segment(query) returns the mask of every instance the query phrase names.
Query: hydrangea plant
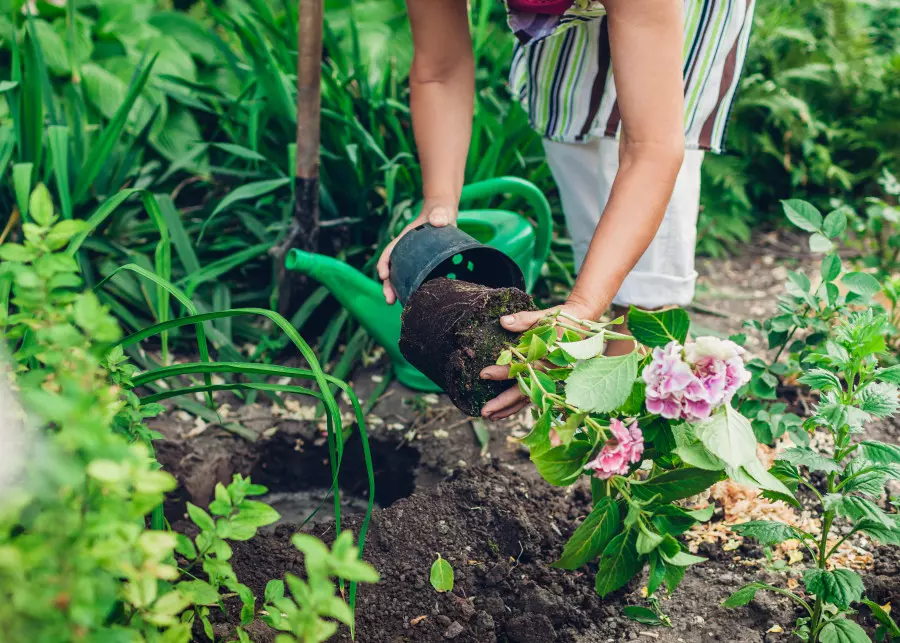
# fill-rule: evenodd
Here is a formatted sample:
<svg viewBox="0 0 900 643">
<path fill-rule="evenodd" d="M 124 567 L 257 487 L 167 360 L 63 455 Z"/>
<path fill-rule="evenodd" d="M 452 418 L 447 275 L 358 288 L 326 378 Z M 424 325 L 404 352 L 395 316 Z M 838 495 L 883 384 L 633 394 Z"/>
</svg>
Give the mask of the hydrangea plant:
<svg viewBox="0 0 900 643">
<path fill-rule="evenodd" d="M 563 312 L 555 313 L 521 336 L 517 345 L 501 353 L 498 363 L 510 365 L 512 375 L 534 404 L 535 425 L 523 440 L 538 471 L 551 485 L 568 486 L 585 476 L 590 477 L 594 509 L 576 529 L 555 566 L 573 570 L 597 559 L 596 591 L 603 596 L 622 587 L 648 564 L 650 569 L 648 591 L 652 594 L 664 585 L 672 592 L 682 579 L 686 567 L 706 560 L 688 552 L 675 537 L 712 515 L 712 507 L 694 512 L 678 502 L 701 493 L 726 476 L 780 494 L 791 494 L 783 482 L 771 474 L 756 457 L 757 443 L 749 422 L 730 405 L 736 393 L 750 378 L 743 362 L 743 349 L 734 342 L 707 336 L 688 341 L 689 317 L 683 309 L 650 313 L 631 308 L 627 321 L 635 341 L 635 350 L 623 356 L 603 357 L 606 340 L 633 338 L 611 330 L 620 320 L 604 323 L 576 319 Z"/>
</svg>

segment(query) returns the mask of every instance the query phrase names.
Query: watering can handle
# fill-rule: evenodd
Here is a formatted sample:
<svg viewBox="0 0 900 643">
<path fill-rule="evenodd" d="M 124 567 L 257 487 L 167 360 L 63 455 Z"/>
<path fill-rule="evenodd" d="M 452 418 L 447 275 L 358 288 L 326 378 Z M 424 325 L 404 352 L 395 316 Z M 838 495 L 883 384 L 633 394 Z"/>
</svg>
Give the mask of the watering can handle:
<svg viewBox="0 0 900 643">
<path fill-rule="evenodd" d="M 464 186 L 461 195 L 461 201 L 480 199 L 509 195 L 519 197 L 526 201 L 533 212 L 537 223 L 536 232 L 536 238 L 532 263 L 532 270 L 537 273 L 546 260 L 550 250 L 552 231 L 552 216 L 549 202 L 541 190 L 531 182 L 517 177 L 506 176 L 489 179 Z"/>
</svg>

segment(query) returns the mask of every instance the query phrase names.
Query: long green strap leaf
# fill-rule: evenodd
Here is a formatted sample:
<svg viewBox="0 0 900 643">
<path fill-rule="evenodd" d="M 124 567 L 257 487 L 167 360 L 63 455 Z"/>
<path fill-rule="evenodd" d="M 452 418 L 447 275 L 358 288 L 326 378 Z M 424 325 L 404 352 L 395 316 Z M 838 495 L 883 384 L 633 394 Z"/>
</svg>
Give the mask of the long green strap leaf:
<svg viewBox="0 0 900 643">
<path fill-rule="evenodd" d="M 69 158 L 68 151 L 69 129 L 65 126 L 56 125 L 47 128 L 47 134 L 55 176 L 57 191 L 61 206 L 62 214 L 64 219 L 72 219 L 73 213 L 72 197 L 69 179 Z"/>
<path fill-rule="evenodd" d="M 158 55 L 156 53 L 148 64 L 144 66 L 131 84 L 123 102 L 105 128 L 100 138 L 92 147 L 87 159 L 78 176 L 74 199 L 75 205 L 84 202 L 90 188 L 107 160 L 126 125 L 130 112 L 144 88 L 147 82 Z"/>
</svg>

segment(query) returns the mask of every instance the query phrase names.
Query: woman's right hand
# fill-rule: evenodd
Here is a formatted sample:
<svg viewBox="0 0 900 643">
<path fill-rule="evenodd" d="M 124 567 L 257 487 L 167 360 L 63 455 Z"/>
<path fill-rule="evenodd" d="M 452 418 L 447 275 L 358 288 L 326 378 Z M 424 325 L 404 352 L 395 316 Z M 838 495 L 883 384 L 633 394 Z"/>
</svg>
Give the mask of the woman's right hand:
<svg viewBox="0 0 900 643">
<path fill-rule="evenodd" d="M 383 290 L 385 298 L 387 304 L 391 305 L 397 300 L 397 296 L 390 282 L 390 256 L 399 239 L 409 231 L 425 223 L 429 223 L 437 228 L 456 224 L 458 213 L 458 205 L 454 202 L 430 199 L 426 200 L 419 215 L 405 227 L 399 235 L 386 246 L 377 264 L 377 272 L 383 283 Z"/>
</svg>

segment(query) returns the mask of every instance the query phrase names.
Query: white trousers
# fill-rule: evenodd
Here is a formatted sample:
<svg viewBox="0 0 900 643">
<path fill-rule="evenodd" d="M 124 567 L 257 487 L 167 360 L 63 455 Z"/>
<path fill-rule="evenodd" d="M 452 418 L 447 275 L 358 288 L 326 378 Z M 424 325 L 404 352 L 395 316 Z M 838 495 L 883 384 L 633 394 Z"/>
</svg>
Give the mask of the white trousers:
<svg viewBox="0 0 900 643">
<path fill-rule="evenodd" d="M 673 305 L 682 306 L 689 304 L 693 299 L 697 275 L 694 265 L 700 192 L 700 172 L 704 151 L 688 149 L 685 155 L 665 216 L 653 241 L 621 285 L 612 303 L 623 306 L 634 305 L 641 308 L 652 309 Z M 608 200 L 614 179 L 618 170 L 618 140 L 594 137 L 587 143 L 562 143 L 544 140 L 547 159 L 560 193 L 564 213 L 573 247 L 576 271 L 581 269 L 592 237 Z"/>
</svg>

